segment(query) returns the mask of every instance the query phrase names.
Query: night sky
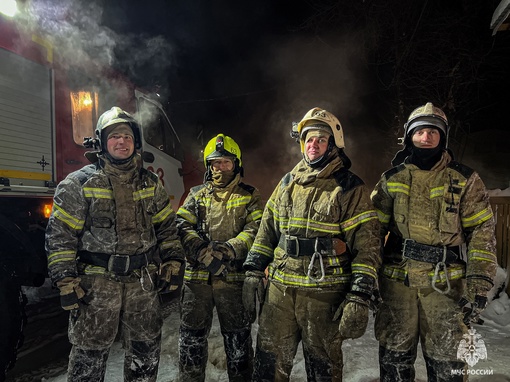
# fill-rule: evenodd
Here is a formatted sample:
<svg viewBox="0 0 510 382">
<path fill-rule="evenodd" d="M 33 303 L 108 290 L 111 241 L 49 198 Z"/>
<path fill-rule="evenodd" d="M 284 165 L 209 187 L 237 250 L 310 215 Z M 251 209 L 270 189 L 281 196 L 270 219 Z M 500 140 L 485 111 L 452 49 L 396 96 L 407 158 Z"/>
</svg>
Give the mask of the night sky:
<svg viewBox="0 0 510 382">
<path fill-rule="evenodd" d="M 489 25 L 499 0 L 458 0 L 316 1 L 262 0 L 250 3 L 224 0 L 150 1 L 95 0 L 70 2 L 64 11 L 53 5 L 46 16 L 80 29 L 76 35 L 84 49 L 126 73 L 140 86 L 161 95 L 161 101 L 189 150 L 198 152 L 211 137 L 221 132 L 232 136 L 242 146 L 245 180 L 261 189 L 263 196 L 268 197 L 276 182 L 300 160 L 299 146 L 289 137 L 291 123 L 299 120 L 312 107 L 318 106 L 333 112 L 342 123 L 346 140 L 346 152 L 353 162 L 352 170 L 371 187 L 389 167 L 391 158 L 398 149 L 397 138 L 402 135 L 402 125 L 412 109 L 430 100 L 444 109 L 451 123 L 450 144 L 458 159 L 478 170 L 489 188 L 507 188 L 510 180 L 509 124 L 504 117 L 509 100 L 510 32 L 499 32 L 493 37 Z"/>
</svg>

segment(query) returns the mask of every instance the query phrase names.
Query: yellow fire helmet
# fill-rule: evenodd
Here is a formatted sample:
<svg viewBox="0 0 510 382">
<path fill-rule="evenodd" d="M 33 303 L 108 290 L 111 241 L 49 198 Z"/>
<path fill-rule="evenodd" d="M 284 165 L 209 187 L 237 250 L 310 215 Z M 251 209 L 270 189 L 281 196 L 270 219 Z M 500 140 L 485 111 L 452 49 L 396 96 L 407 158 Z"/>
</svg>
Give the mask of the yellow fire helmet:
<svg viewBox="0 0 510 382">
<path fill-rule="evenodd" d="M 345 148 L 343 130 L 340 121 L 331 113 L 319 107 L 315 107 L 307 112 L 299 123 L 294 123 L 291 136 L 299 140 L 301 148 L 301 152 L 304 153 L 304 140 L 306 136 L 306 132 L 310 130 L 324 130 L 333 136 L 335 145 L 339 148 Z"/>
<path fill-rule="evenodd" d="M 413 110 L 404 126 L 404 140 L 410 137 L 415 129 L 420 126 L 432 126 L 438 128 L 443 134 L 446 139 L 448 135 L 448 127 L 449 129 L 447 118 L 444 112 L 439 108 L 435 106 L 430 102 Z"/>
<path fill-rule="evenodd" d="M 208 165 L 208 162 L 216 158 L 224 157 L 228 157 L 235 158 L 234 161 L 237 167 L 242 167 L 241 155 L 241 151 L 237 143 L 230 137 L 223 134 L 219 134 L 210 140 L 207 144 L 203 152 L 204 160 L 204 164 L 207 169 Z"/>
</svg>

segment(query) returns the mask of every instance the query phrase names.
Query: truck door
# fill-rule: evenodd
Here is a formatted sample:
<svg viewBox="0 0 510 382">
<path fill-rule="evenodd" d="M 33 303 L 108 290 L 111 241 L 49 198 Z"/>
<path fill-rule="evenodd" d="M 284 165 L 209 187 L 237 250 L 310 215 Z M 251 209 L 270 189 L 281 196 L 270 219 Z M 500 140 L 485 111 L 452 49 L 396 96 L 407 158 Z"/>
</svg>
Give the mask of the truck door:
<svg viewBox="0 0 510 382">
<path fill-rule="evenodd" d="M 137 116 L 142 128 L 142 157 L 144 160 L 144 167 L 158 175 L 170 197 L 172 206 L 176 212 L 179 207 L 179 203 L 184 191 L 184 183 L 181 175 L 183 156 L 183 148 L 180 140 L 168 117 L 162 108 L 161 104 L 141 92 L 135 91 L 138 112 Z"/>
<path fill-rule="evenodd" d="M 24 192 L 47 192 L 55 179 L 54 172 L 53 110 L 52 93 L 53 82 L 52 73 L 50 69 L 4 49 L 0 49 L 0 187 L 1 191 Z"/>
</svg>

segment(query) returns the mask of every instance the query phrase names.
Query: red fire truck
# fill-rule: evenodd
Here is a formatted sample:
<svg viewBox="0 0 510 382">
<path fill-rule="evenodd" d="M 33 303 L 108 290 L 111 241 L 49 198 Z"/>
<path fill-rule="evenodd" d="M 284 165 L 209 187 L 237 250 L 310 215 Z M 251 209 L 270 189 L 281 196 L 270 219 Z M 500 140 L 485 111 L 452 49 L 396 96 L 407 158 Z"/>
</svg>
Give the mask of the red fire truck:
<svg viewBox="0 0 510 382">
<path fill-rule="evenodd" d="M 183 173 L 183 149 L 178 136 L 165 112 L 157 100 L 136 88 L 127 78 L 109 68 L 99 68 L 82 61 L 80 67 L 69 66 L 58 50 L 45 35 L 27 31 L 16 20 L 0 13 L 0 309 L 0 376 L 15 360 L 15 349 L 19 347 L 24 317 L 24 297 L 21 286 L 40 286 L 46 278 L 46 258 L 44 250 L 45 227 L 52 207 L 52 197 L 57 184 L 69 173 L 82 167 L 88 162 L 84 155 L 87 150 L 82 145 L 85 137 L 92 137 L 98 116 L 115 105 L 135 114 L 142 124 L 143 154 L 145 166 L 159 176 L 170 196 L 173 206 L 177 208 L 185 192 Z"/>
</svg>

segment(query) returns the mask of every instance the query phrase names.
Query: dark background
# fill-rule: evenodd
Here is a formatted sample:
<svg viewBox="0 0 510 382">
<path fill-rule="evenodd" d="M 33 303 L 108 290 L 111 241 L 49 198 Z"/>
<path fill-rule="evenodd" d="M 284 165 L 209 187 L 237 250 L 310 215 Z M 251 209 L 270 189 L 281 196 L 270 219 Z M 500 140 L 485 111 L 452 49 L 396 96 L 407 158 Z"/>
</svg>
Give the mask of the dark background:
<svg viewBox="0 0 510 382">
<path fill-rule="evenodd" d="M 352 170 L 373 187 L 399 147 L 397 142 L 409 113 L 416 107 L 431 101 L 446 112 L 451 126 L 449 144 L 459 160 L 476 169 L 489 188 L 508 188 L 510 179 L 509 123 L 506 117 L 509 101 L 510 30 L 491 35 L 490 22 L 499 0 L 407 0 L 293 1 L 263 0 L 252 2 L 219 0 L 151 1 L 96 0 L 67 2 L 63 5 L 47 0 L 33 0 L 47 10 L 41 19 L 49 27 L 60 29 L 75 52 L 78 47 L 91 56 L 129 75 L 140 87 L 159 94 L 161 101 L 189 151 L 198 159 L 200 149 L 216 134 L 221 132 L 232 136 L 241 145 L 246 181 L 259 187 L 266 199 L 278 181 L 301 157 L 299 146 L 289 136 L 292 121 L 298 121 L 312 107 L 318 106 L 333 112 L 341 121 L 346 139 L 346 152 L 353 162 Z"/>
</svg>

